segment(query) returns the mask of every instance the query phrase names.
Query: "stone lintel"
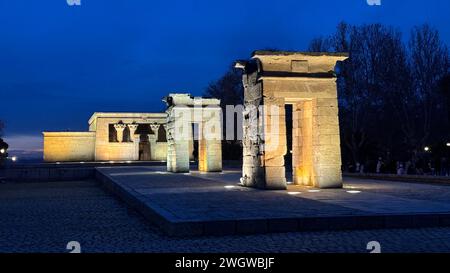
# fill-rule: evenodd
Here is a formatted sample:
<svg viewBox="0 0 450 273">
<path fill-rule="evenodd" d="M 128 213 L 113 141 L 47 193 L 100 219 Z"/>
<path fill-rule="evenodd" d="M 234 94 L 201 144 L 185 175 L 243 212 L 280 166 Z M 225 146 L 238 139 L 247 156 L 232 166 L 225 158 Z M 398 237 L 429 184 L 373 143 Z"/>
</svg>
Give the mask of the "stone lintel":
<svg viewBox="0 0 450 273">
<path fill-rule="evenodd" d="M 193 97 L 191 94 L 187 93 L 170 93 L 170 94 L 162 100 L 166 103 L 168 107 L 180 105 L 183 106 L 199 106 L 203 107 L 208 106 L 219 106 L 220 104 L 220 100 L 218 99 L 213 98 Z"/>
<path fill-rule="evenodd" d="M 263 55 L 272 56 L 305 56 L 318 57 L 322 56 L 339 57 L 343 57 L 348 58 L 349 54 L 348 53 L 334 52 L 312 52 L 292 51 L 286 51 L 266 50 L 255 50 L 252 55 L 253 57 L 258 56 L 265 56 Z"/>
<path fill-rule="evenodd" d="M 348 58 L 348 54 L 344 53 L 314 53 L 298 52 L 276 51 L 256 51 L 251 58 L 258 60 L 260 63 L 260 74 L 267 73 L 287 74 L 292 73 L 298 73 L 301 77 L 310 75 L 316 77 L 332 77 L 334 73 L 334 69 L 337 61 L 343 61 Z"/>
</svg>

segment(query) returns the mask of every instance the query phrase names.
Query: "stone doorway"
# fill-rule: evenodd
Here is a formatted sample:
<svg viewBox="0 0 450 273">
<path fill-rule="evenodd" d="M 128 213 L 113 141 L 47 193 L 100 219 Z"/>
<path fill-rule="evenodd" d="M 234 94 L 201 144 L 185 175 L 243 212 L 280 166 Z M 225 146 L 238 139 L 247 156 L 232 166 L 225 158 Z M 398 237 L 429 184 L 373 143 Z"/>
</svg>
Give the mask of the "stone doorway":
<svg viewBox="0 0 450 273">
<path fill-rule="evenodd" d="M 190 153 L 191 159 L 192 160 L 197 162 L 198 165 L 199 155 L 199 135 L 200 131 L 199 124 L 197 123 L 193 123 L 192 125 L 193 139 L 192 144 L 189 145 L 192 147 L 192 152 Z"/>
<path fill-rule="evenodd" d="M 139 138 L 140 138 L 139 143 L 139 161 L 150 161 L 151 159 L 151 150 L 150 143 L 148 137 L 149 136 L 145 134 L 141 134 Z"/>
<path fill-rule="evenodd" d="M 285 166 L 286 172 L 285 176 L 288 183 L 293 183 L 294 179 L 293 178 L 293 158 L 294 156 L 292 143 L 293 145 L 293 132 L 292 128 L 293 124 L 293 105 L 291 104 L 286 104 L 285 106 L 285 110 L 286 138 L 286 151 L 287 151 L 284 157 Z"/>
<path fill-rule="evenodd" d="M 138 136 L 138 142 L 139 140 L 138 149 L 138 160 L 141 161 L 151 161 L 152 159 L 152 154 L 151 139 L 153 135 L 154 137 L 154 133 L 151 129 L 149 124 L 139 124 L 137 127 L 136 132 L 136 136 Z"/>
</svg>

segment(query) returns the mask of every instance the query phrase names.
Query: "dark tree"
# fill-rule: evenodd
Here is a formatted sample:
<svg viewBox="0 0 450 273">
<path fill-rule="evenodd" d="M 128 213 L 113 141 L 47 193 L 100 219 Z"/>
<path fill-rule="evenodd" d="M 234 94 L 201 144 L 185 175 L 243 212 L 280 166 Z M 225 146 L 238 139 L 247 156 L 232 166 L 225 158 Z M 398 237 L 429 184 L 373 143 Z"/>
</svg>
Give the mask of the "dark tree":
<svg viewBox="0 0 450 273">
<path fill-rule="evenodd" d="M 375 125 L 381 122 L 385 123 L 386 129 L 390 129 L 391 122 L 383 122 L 393 118 L 384 111 L 388 108 L 387 88 L 394 89 L 390 86 L 401 86 L 397 79 L 391 75 L 399 74 L 398 70 L 404 69 L 405 64 L 402 58 L 405 54 L 401 45 L 401 36 L 396 30 L 376 24 L 357 27 L 350 27 L 344 24 L 339 24 L 337 33 L 334 37 L 334 48 L 340 50 L 349 49 L 350 59 L 341 65 L 338 84 L 340 107 L 343 147 L 348 153 L 346 161 L 351 160 L 353 164 L 368 161 L 368 157 L 375 157 L 380 145 L 389 142 L 395 130 L 380 130 Z M 398 56 L 398 58 L 392 58 L 392 54 Z"/>
<path fill-rule="evenodd" d="M 318 37 L 320 38 L 316 38 L 311 41 L 309 46 L 308 51 L 313 52 L 326 52 L 330 51 L 330 41 L 328 38 Z"/>
<path fill-rule="evenodd" d="M 243 105 L 243 96 L 242 73 L 238 70 L 231 66 L 227 72 L 222 77 L 216 81 L 211 83 L 205 91 L 203 96 L 216 98 L 221 100 L 221 107 L 223 111 L 223 129 L 224 139 L 225 139 L 227 127 L 226 116 L 226 111 L 227 105 L 234 106 Z M 223 141 L 223 159 L 237 160 L 242 158 L 242 150 L 241 141 L 235 137 L 234 140 Z M 234 115 L 234 126 L 233 130 L 237 136 L 237 131 L 243 129 L 239 127 L 237 115 L 243 115 L 239 112 Z"/>
<path fill-rule="evenodd" d="M 442 110 L 444 106 L 442 102 L 442 94 L 439 90 L 439 85 L 443 78 L 447 75 L 449 67 L 449 62 L 448 49 L 440 39 L 439 32 L 428 25 L 422 25 L 413 29 L 409 43 L 411 75 L 413 85 L 411 92 L 416 100 L 415 110 L 417 118 L 413 121 L 414 125 L 411 125 L 414 131 L 410 136 L 413 142 L 409 143 L 419 149 L 423 148 L 430 141 L 434 141 L 439 138 L 438 134 L 442 134 Z"/>
<path fill-rule="evenodd" d="M 439 88 L 441 93 L 444 98 L 444 102 L 447 120 L 446 121 L 446 127 L 448 128 L 450 125 L 450 74 L 448 74 L 440 81 Z M 448 139 L 450 139 L 450 129 L 448 129 L 445 136 Z"/>
<path fill-rule="evenodd" d="M 368 159 L 374 161 L 380 156 L 386 160 L 415 161 L 425 145 L 431 144 L 449 137 L 450 115 L 450 92 L 448 87 L 449 59 L 447 47 L 440 40 L 438 32 L 427 25 L 414 28 L 410 41 L 406 46 L 403 42 L 401 33 L 396 29 L 378 24 L 352 26 L 341 22 L 332 36 L 314 39 L 309 46 L 310 51 L 348 52 L 350 56 L 348 60 L 338 65 L 338 86 L 343 162 L 354 164 L 358 162 L 367 164 Z"/>
<path fill-rule="evenodd" d="M 221 106 L 224 110 L 227 105 L 238 105 L 243 104 L 243 97 L 242 76 L 241 72 L 233 67 L 230 67 L 229 69 L 221 78 L 214 82 L 210 83 L 208 87 L 204 93 L 204 96 L 216 98 L 221 100 Z"/>
</svg>

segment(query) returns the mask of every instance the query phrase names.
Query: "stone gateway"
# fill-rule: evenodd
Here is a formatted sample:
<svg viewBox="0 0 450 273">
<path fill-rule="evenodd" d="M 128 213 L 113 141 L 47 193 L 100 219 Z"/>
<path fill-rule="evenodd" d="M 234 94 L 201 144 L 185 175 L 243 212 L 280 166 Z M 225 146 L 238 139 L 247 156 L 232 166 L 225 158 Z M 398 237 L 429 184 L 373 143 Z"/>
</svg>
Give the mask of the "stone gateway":
<svg viewBox="0 0 450 273">
<path fill-rule="evenodd" d="M 167 131 L 168 150 L 167 157 L 167 170 L 170 172 L 189 172 L 190 168 L 189 161 L 194 140 L 198 141 L 198 159 L 199 171 L 204 172 L 218 172 L 222 171 L 222 147 L 221 143 L 222 139 L 222 110 L 220 107 L 220 100 L 197 97 L 193 97 L 189 94 L 170 94 L 164 100 L 167 105 L 167 121 L 166 125 Z M 193 128 L 197 128 L 198 132 L 193 132 Z"/>
<path fill-rule="evenodd" d="M 267 189 L 286 189 L 287 185 L 285 163 L 285 157 L 288 153 L 292 153 L 292 166 L 293 180 L 295 184 L 324 188 L 342 188 L 341 161 L 336 79 L 334 68 L 337 62 L 347 60 L 347 54 L 339 53 L 315 53 L 268 51 L 255 51 L 250 61 L 237 61 L 235 67 L 243 69 L 244 101 L 243 138 L 243 175 L 240 182 L 245 186 Z M 291 150 L 287 150 L 286 105 L 290 105 L 292 110 L 292 129 L 290 128 L 292 140 Z"/>
</svg>

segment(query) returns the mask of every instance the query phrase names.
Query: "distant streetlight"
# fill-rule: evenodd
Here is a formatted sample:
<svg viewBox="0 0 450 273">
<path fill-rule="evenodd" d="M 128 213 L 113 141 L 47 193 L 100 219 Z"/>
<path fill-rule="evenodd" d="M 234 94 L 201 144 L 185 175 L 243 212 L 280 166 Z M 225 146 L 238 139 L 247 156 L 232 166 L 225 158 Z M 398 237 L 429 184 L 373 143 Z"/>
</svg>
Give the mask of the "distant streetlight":
<svg viewBox="0 0 450 273">
<path fill-rule="evenodd" d="M 448 147 L 450 147 L 450 142 L 445 145 Z"/>
<path fill-rule="evenodd" d="M 1 149 L 0 150 L 0 154 L 3 154 L 7 151 L 3 148 Z"/>
<path fill-rule="evenodd" d="M 11 160 L 14 162 L 18 161 L 17 160 L 17 158 L 18 157 L 15 156 L 11 157 Z"/>
<path fill-rule="evenodd" d="M 426 152 L 429 152 L 430 150 L 430 146 L 429 148 L 428 146 L 424 148 L 425 153 Z"/>
</svg>

